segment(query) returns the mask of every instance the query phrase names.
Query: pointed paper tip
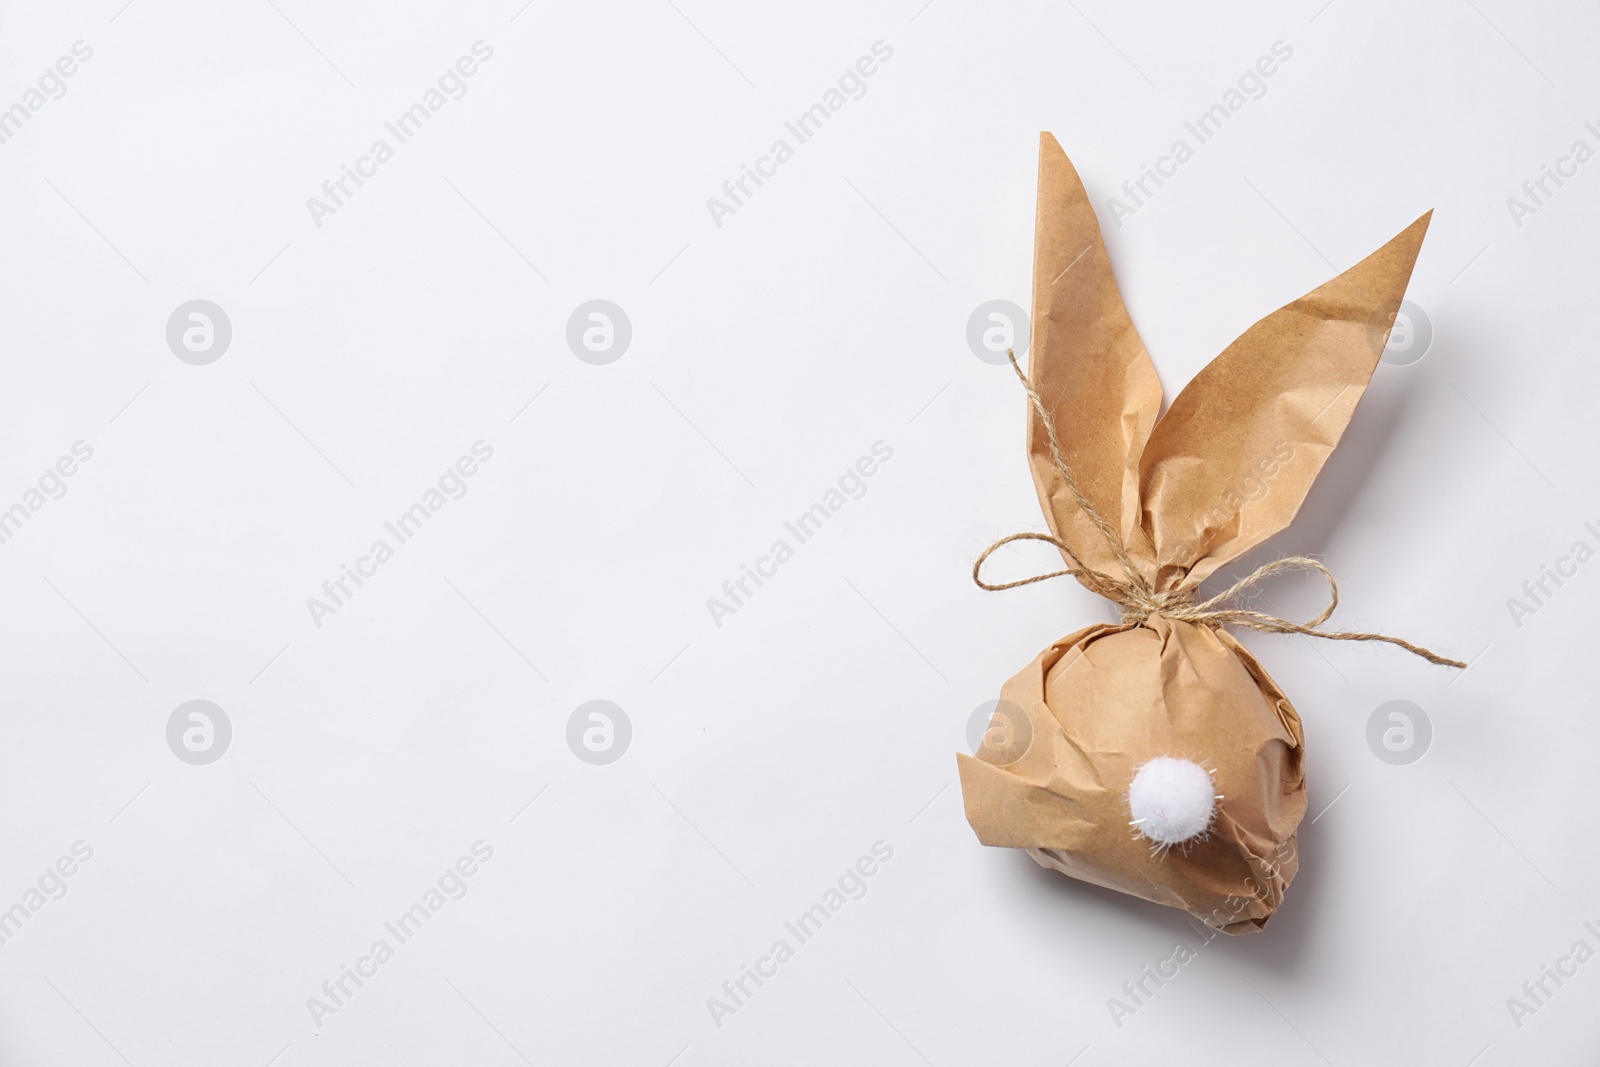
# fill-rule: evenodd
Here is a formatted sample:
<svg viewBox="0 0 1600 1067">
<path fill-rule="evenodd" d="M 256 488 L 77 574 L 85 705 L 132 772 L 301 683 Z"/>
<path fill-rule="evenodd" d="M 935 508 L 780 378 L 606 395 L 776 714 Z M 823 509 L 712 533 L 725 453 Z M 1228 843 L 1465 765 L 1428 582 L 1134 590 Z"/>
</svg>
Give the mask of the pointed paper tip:
<svg viewBox="0 0 1600 1067">
<path fill-rule="evenodd" d="M 1391 254 L 1398 253 L 1405 261 L 1404 271 L 1408 277 L 1419 252 L 1430 223 L 1433 212 L 1431 208 L 1393 237 L 1362 262 L 1375 264 Z"/>
<path fill-rule="evenodd" d="M 1048 187 L 1052 196 L 1061 195 L 1058 183 L 1065 182 L 1068 187 L 1081 187 L 1081 181 L 1075 167 L 1055 136 L 1047 131 L 1041 131 L 1039 156 L 1040 194 L 1044 196 Z"/>
<path fill-rule="evenodd" d="M 1070 161 L 1056 137 L 1048 131 L 1041 131 L 1039 147 L 1039 163 L 1041 171 L 1057 168 L 1064 163 L 1071 167 Z"/>
<path fill-rule="evenodd" d="M 1433 209 L 1429 209 L 1416 219 L 1397 236 L 1396 240 L 1403 238 L 1411 239 L 1419 246 L 1430 225 Z"/>
</svg>

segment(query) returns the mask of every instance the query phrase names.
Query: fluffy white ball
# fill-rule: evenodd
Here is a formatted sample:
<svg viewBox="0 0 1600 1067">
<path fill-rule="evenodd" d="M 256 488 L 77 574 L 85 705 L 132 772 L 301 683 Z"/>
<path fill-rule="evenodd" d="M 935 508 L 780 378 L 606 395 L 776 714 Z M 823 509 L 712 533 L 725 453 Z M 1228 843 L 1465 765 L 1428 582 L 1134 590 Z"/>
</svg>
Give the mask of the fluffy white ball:
<svg viewBox="0 0 1600 1067">
<path fill-rule="evenodd" d="M 1143 836 L 1162 846 L 1181 844 L 1203 834 L 1210 825 L 1215 811 L 1216 796 L 1214 783 L 1206 769 L 1189 760 L 1170 757 L 1158 757 L 1139 767 L 1128 790 L 1128 800 L 1133 825 Z"/>
</svg>

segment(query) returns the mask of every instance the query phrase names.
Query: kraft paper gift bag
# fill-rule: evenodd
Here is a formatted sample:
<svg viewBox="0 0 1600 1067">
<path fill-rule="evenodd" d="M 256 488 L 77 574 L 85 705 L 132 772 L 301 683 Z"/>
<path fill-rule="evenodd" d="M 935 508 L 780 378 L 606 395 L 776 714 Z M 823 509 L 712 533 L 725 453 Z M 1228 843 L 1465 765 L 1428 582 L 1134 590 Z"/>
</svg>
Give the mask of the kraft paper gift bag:
<svg viewBox="0 0 1600 1067">
<path fill-rule="evenodd" d="M 1296 567 L 1327 571 L 1310 559 L 1274 561 L 1215 598 L 1199 598 L 1200 583 L 1289 524 L 1344 431 L 1380 357 L 1427 227 L 1426 214 L 1347 271 L 1255 323 L 1200 372 L 1161 416 L 1162 389 L 1113 277 L 1093 208 L 1073 167 L 1053 136 L 1041 136 L 1029 374 L 1028 458 L 1050 535 L 1014 535 L 1050 541 L 1061 551 L 1067 569 L 1003 586 L 978 580 L 992 590 L 1066 573 L 1121 606 L 1122 622 L 1090 626 L 1058 640 L 1006 683 L 983 747 L 957 759 L 967 818 L 983 844 L 1024 849 L 1037 861 L 1072 877 L 1188 911 L 1214 927 L 1234 934 L 1260 929 L 1280 904 L 1298 868 L 1295 837 L 1307 804 L 1301 721 L 1289 699 L 1223 625 L 1342 639 L 1390 641 L 1438 663 L 1461 665 L 1393 637 L 1319 630 L 1337 602 L 1336 585 L 1327 611 L 1303 625 L 1233 605 L 1238 594 L 1267 575 Z"/>
</svg>

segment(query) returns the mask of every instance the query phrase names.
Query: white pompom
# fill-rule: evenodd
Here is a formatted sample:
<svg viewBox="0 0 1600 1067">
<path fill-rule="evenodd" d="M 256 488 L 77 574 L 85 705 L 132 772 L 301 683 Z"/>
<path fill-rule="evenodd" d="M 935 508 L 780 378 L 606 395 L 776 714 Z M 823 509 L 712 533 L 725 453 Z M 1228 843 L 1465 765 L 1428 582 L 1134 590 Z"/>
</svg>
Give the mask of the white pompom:
<svg viewBox="0 0 1600 1067">
<path fill-rule="evenodd" d="M 1217 800 L 1214 783 L 1206 769 L 1188 759 L 1160 757 L 1151 760 L 1139 767 L 1128 790 L 1128 800 L 1133 825 L 1143 836 L 1163 847 L 1181 844 L 1202 835 L 1211 824 Z"/>
</svg>

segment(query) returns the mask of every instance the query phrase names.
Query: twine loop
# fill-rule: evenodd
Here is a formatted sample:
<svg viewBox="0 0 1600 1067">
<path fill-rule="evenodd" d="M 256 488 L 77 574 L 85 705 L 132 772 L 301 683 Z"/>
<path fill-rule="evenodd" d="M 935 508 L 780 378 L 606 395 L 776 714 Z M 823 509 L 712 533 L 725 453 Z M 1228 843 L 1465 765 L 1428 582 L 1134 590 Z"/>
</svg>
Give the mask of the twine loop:
<svg viewBox="0 0 1600 1067">
<path fill-rule="evenodd" d="M 1155 590 L 1134 565 L 1125 545 L 1080 490 L 1065 461 L 1052 418 L 1011 351 L 1007 356 L 1047 434 L 1052 461 L 1073 497 L 1074 503 L 1107 541 L 1126 578 L 1115 579 L 1085 566 L 1069 546 L 1053 535 L 1031 532 L 1014 533 L 989 545 L 973 564 L 973 581 L 987 591 L 1001 591 L 1063 576 L 1071 576 L 1089 589 L 1120 606 L 1122 624 L 1136 627 L 1154 615 L 1214 627 L 1228 624 L 1270 633 L 1296 633 L 1329 640 L 1379 641 L 1396 645 L 1434 664 L 1465 669 L 1467 664 L 1396 637 L 1373 632 L 1320 630 L 1339 604 L 1338 586 L 1330 571 L 1320 561 L 1307 557 L 1286 557 L 1263 564 L 1221 593 L 1202 601 L 1191 590 Z M 1289 570 L 1317 571 L 1329 585 L 1329 603 L 1316 617 L 1302 623 L 1235 605 L 1236 597 L 1269 576 Z M 1026 540 L 1044 541 L 1059 549 L 1070 563 L 1066 568 L 1012 582 L 993 584 L 982 579 L 981 568 L 990 555 L 1008 543 Z"/>
</svg>

